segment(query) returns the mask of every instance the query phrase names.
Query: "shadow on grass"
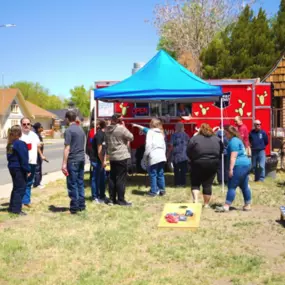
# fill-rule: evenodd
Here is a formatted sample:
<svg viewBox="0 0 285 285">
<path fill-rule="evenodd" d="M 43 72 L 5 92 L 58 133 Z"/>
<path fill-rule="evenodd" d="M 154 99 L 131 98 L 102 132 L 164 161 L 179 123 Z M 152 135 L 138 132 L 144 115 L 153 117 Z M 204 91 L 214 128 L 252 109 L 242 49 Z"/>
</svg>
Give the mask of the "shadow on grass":
<svg viewBox="0 0 285 285">
<path fill-rule="evenodd" d="M 4 208 L 0 209 L 0 212 L 8 212 L 8 209 L 10 208 L 6 207 L 8 208 Z"/>
<path fill-rule="evenodd" d="M 70 210 L 69 209 L 68 207 L 59 207 L 52 205 L 49 206 L 49 211 L 50 211 L 54 213 L 66 212 Z"/>
<path fill-rule="evenodd" d="M 277 223 L 281 225 L 285 228 L 285 220 L 283 220 L 279 219 L 281 220 L 276 220 Z"/>
<path fill-rule="evenodd" d="M 144 191 L 135 189 L 134 191 L 133 189 L 131 193 L 134 195 L 140 196 L 144 196 L 147 195 L 148 191 Z"/>
<path fill-rule="evenodd" d="M 9 202 L 4 202 L 6 203 L 2 203 L 1 206 L 9 206 Z"/>
<path fill-rule="evenodd" d="M 218 207 L 221 207 L 225 204 L 221 203 L 214 203 L 210 205 L 211 208 L 215 210 L 217 206 Z M 231 205 L 230 210 L 231 211 L 241 211 L 243 210 L 235 207 L 233 207 Z"/>
</svg>

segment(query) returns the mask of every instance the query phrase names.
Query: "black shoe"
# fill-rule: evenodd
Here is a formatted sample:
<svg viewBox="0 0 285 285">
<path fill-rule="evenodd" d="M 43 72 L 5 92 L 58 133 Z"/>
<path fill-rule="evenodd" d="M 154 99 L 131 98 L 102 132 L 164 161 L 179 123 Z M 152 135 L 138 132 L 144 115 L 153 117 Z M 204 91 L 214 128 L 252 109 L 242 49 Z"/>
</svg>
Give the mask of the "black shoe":
<svg viewBox="0 0 285 285">
<path fill-rule="evenodd" d="M 165 196 L 166 195 L 166 191 L 160 191 L 159 194 L 161 196 Z"/>
<path fill-rule="evenodd" d="M 106 197 L 104 201 L 105 203 L 106 204 L 110 206 L 112 206 L 114 204 L 112 200 Z"/>
<path fill-rule="evenodd" d="M 128 207 L 132 206 L 132 203 L 131 202 L 123 201 L 118 201 L 117 204 L 121 206 L 130 206 Z"/>
</svg>

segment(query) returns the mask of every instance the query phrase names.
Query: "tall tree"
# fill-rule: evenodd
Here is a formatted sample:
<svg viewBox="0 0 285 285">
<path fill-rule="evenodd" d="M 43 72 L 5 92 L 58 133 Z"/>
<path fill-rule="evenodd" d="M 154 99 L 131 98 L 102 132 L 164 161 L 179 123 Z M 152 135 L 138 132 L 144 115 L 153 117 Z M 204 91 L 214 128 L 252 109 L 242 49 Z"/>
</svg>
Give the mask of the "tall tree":
<svg viewBox="0 0 285 285">
<path fill-rule="evenodd" d="M 270 68 L 276 59 L 276 55 L 274 47 L 273 35 L 267 18 L 264 10 L 260 9 L 258 15 L 253 18 L 253 11 L 247 5 L 240 15 L 237 22 L 231 25 L 223 32 L 221 34 L 218 39 L 213 40 L 207 49 L 204 50 L 201 56 L 201 59 L 203 63 L 203 75 L 207 78 L 250 78 L 263 77 Z"/>
<path fill-rule="evenodd" d="M 280 4 L 279 9 L 276 20 L 274 24 L 274 29 L 276 48 L 277 52 L 280 54 L 285 51 L 285 0 L 281 0 Z"/>
<path fill-rule="evenodd" d="M 76 86 L 72 89 L 70 91 L 71 97 L 70 99 L 80 111 L 81 113 L 84 117 L 88 117 L 90 113 L 90 108 L 89 91 L 85 89 L 86 88 L 82 85 L 80 86 Z"/>
<path fill-rule="evenodd" d="M 232 23 L 242 9 L 243 0 L 170 0 L 163 4 L 155 6 L 155 15 L 154 24 L 160 37 L 160 41 L 158 47 L 170 52 L 174 52 L 178 60 L 184 54 L 191 54 L 191 61 L 195 62 L 191 70 L 200 75 L 201 65 L 199 58 L 203 49 L 207 48 L 210 43 L 218 32 L 222 31 L 228 24 Z M 256 0 L 250 0 L 246 2 L 252 3 Z"/>
<path fill-rule="evenodd" d="M 63 103 L 61 99 L 57 96 L 49 94 L 49 90 L 45 88 L 38 83 L 29 82 L 25 81 L 14 82 L 10 87 L 11 88 L 18 88 L 21 92 L 26 100 L 42 108 L 47 109 L 60 109 L 63 107 Z"/>
</svg>

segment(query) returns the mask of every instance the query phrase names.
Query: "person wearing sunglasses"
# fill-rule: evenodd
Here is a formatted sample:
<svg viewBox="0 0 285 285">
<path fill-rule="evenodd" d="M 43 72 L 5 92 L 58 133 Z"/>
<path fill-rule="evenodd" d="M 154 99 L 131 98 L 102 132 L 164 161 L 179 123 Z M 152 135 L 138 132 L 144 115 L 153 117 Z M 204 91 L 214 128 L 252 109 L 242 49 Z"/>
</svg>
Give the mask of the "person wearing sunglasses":
<svg viewBox="0 0 285 285">
<path fill-rule="evenodd" d="M 255 181 L 258 182 L 263 182 L 265 178 L 265 168 L 266 158 L 265 149 L 268 144 L 268 137 L 266 133 L 261 127 L 261 123 L 259 120 L 255 120 L 254 123 L 254 129 L 250 132 L 249 137 L 249 141 L 251 145 L 252 153 L 252 166 L 255 176 Z"/>
<path fill-rule="evenodd" d="M 38 155 L 42 155 L 41 150 L 41 143 L 39 138 L 37 134 L 31 130 L 31 122 L 29 118 L 22 118 L 20 122 L 21 122 L 22 135 L 20 139 L 20 140 L 26 143 L 28 150 L 29 157 L 30 173 L 31 173 L 27 180 L 25 194 L 22 201 L 22 204 L 27 207 L 31 207 L 31 188 L 33 184 L 34 180 L 36 167 L 37 163 Z"/>
</svg>

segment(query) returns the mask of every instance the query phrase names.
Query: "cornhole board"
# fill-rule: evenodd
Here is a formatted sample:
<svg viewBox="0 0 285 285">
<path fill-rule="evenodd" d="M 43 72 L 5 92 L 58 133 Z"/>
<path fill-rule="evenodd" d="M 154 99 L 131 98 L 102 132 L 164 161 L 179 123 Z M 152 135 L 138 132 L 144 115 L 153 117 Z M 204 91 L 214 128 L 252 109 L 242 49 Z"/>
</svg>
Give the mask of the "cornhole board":
<svg viewBox="0 0 285 285">
<path fill-rule="evenodd" d="M 281 206 L 280 208 L 281 214 L 281 219 L 280 217 L 281 221 L 285 221 L 285 206 Z"/>
<path fill-rule="evenodd" d="M 200 203 L 168 203 L 170 204 L 165 204 L 160 220 L 158 226 L 159 229 L 170 229 L 189 230 L 193 230 L 193 231 L 199 228 L 201 215 L 202 208 L 202 204 Z M 184 215 L 187 209 L 189 209 L 195 214 L 191 217 L 187 217 L 187 221 L 180 221 L 177 223 L 168 223 L 165 218 L 166 214 L 171 213 L 176 213 Z"/>
</svg>

